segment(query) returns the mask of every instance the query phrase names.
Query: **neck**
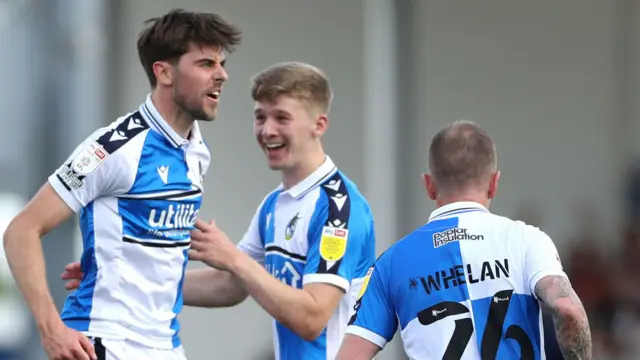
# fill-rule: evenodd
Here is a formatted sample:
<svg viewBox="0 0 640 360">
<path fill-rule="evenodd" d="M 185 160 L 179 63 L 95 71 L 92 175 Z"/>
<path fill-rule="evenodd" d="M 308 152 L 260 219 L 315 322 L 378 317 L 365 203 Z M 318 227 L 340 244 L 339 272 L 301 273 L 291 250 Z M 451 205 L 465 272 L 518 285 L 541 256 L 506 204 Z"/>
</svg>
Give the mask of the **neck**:
<svg viewBox="0 0 640 360">
<path fill-rule="evenodd" d="M 474 202 L 479 204 L 483 206 L 488 209 L 490 204 L 491 199 L 489 199 L 486 195 L 474 194 L 462 194 L 464 195 L 448 196 L 438 196 L 435 201 L 438 208 L 452 203 L 459 202 Z"/>
<path fill-rule="evenodd" d="M 195 120 L 175 103 L 169 91 L 161 91 L 157 88 L 151 93 L 151 99 L 154 105 L 162 117 L 176 133 L 185 139 L 187 139 Z"/>
<path fill-rule="evenodd" d="M 309 157 L 297 167 L 288 171 L 283 171 L 283 177 L 282 182 L 285 189 L 289 189 L 302 181 L 309 176 L 321 166 L 324 162 L 326 157 L 324 152 L 321 148 L 320 151 Z"/>
</svg>

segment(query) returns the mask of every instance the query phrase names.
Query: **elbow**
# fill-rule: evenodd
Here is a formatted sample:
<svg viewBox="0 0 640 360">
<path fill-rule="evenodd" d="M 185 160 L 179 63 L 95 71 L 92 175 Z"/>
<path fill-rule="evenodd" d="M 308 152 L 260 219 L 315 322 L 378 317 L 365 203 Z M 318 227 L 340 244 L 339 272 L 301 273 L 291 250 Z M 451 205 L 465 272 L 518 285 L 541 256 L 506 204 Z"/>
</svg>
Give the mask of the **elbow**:
<svg viewBox="0 0 640 360">
<path fill-rule="evenodd" d="M 16 238 L 20 234 L 25 230 L 21 228 L 19 223 L 14 219 L 10 223 L 7 227 L 3 235 L 3 246 L 6 252 L 8 253 L 13 244 L 17 242 Z"/>
<path fill-rule="evenodd" d="M 322 333 L 323 328 L 318 331 L 319 330 L 312 328 L 307 328 L 297 334 L 306 341 L 310 342 L 316 340 Z"/>
<path fill-rule="evenodd" d="M 245 301 L 248 297 L 248 293 L 238 291 L 231 296 L 226 303 L 220 304 L 216 302 L 211 302 L 206 305 L 206 307 L 211 308 L 228 307 L 232 307 L 240 304 Z"/>
<path fill-rule="evenodd" d="M 553 310 L 556 315 L 561 318 L 575 320 L 579 320 L 586 319 L 587 315 L 585 310 L 582 305 L 564 305 L 562 306 L 556 306 Z"/>
<path fill-rule="evenodd" d="M 326 322 L 313 316 L 307 316 L 307 319 L 299 325 L 299 329 L 295 332 L 306 341 L 314 341 L 322 334 L 326 327 Z"/>
<path fill-rule="evenodd" d="M 36 238 L 41 235 L 37 228 L 30 226 L 28 222 L 24 221 L 18 216 L 11 221 L 5 230 L 3 237 L 3 245 L 7 258 L 9 258 L 12 250 L 19 246 L 21 247 L 25 245 L 25 242 L 32 238 Z"/>
<path fill-rule="evenodd" d="M 556 325 L 561 324 L 572 324 L 572 326 L 580 327 L 581 328 L 588 327 L 588 318 L 585 310 L 583 306 L 579 303 L 573 303 L 563 302 L 565 303 L 554 304 L 550 309 Z"/>
</svg>

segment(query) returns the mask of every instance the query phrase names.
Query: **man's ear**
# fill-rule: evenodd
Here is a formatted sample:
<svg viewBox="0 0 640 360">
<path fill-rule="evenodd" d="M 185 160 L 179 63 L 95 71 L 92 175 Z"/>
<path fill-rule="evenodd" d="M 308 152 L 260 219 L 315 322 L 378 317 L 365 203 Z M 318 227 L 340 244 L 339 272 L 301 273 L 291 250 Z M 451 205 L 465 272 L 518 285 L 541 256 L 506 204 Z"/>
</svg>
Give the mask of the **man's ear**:
<svg viewBox="0 0 640 360">
<path fill-rule="evenodd" d="M 173 65 L 168 62 L 164 61 L 158 61 L 153 64 L 153 71 L 155 75 L 157 80 L 157 84 L 165 86 L 172 86 L 174 82 L 174 69 Z"/>
<path fill-rule="evenodd" d="M 436 183 L 432 176 L 426 173 L 425 173 L 423 174 L 422 175 L 423 185 L 424 185 L 427 192 L 428 196 L 430 199 L 435 201 L 437 197 L 437 188 Z"/>
</svg>

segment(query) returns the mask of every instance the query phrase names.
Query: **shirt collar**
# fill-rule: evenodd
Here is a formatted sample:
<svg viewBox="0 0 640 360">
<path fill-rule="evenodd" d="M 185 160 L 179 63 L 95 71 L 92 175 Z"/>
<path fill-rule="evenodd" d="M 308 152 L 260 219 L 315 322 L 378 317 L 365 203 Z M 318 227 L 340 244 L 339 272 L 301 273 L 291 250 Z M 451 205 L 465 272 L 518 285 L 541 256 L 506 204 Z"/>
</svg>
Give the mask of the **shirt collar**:
<svg viewBox="0 0 640 360">
<path fill-rule="evenodd" d="M 151 99 L 151 95 L 148 94 L 145 102 L 141 105 L 139 110 L 152 129 L 153 129 L 168 139 L 171 144 L 175 147 L 178 147 L 184 145 L 190 141 L 182 137 L 165 121 L 156 108 Z M 200 134 L 196 120 L 192 129 L 192 136 L 199 136 Z"/>
<path fill-rule="evenodd" d="M 322 165 L 306 178 L 291 188 L 282 192 L 288 194 L 294 198 L 299 198 L 321 184 L 331 176 L 334 174 L 337 168 L 332 160 L 329 156 L 325 156 L 325 160 Z M 282 189 L 284 185 L 280 184 L 280 189 Z"/>
<path fill-rule="evenodd" d="M 432 212 L 429 218 L 429 221 L 459 214 L 467 212 L 475 212 L 480 211 L 485 212 L 489 212 L 487 208 L 480 204 L 476 202 L 466 201 L 461 201 L 448 204 L 440 207 Z"/>
</svg>

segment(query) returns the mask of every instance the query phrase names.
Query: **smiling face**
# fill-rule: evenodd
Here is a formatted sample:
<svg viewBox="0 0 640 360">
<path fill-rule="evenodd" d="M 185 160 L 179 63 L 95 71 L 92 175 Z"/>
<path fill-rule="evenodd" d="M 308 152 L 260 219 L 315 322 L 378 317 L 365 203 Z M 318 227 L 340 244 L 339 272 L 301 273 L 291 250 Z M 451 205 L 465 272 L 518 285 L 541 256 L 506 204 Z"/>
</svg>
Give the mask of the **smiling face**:
<svg viewBox="0 0 640 360">
<path fill-rule="evenodd" d="M 303 180 L 319 167 L 325 160 L 325 154 L 320 141 L 328 126 L 327 114 L 329 110 L 332 94 L 327 77 L 317 68 L 309 64 L 297 62 L 285 62 L 272 65 L 254 76 L 251 91 L 252 98 L 255 102 L 254 113 L 254 134 L 261 148 L 266 154 L 269 168 L 282 171 L 284 187 L 288 188 Z"/>
<path fill-rule="evenodd" d="M 286 95 L 281 95 L 272 101 L 256 101 L 254 109 L 254 133 L 258 143 L 266 155 L 269 167 L 273 170 L 278 170 L 288 173 L 296 173 L 314 158 L 318 157 L 318 151 L 322 152 L 320 141 L 321 136 L 325 133 L 328 123 L 326 115 L 318 112 L 305 101 Z"/>
</svg>

